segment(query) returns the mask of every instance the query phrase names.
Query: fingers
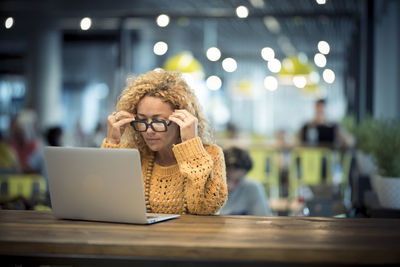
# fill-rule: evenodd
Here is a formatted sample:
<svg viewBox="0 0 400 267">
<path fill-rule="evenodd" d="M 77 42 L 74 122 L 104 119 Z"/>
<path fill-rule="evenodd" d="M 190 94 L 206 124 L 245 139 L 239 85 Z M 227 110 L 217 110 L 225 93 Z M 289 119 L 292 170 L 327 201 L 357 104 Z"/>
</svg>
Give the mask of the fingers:
<svg viewBox="0 0 400 267">
<path fill-rule="evenodd" d="M 169 121 L 170 119 L 173 123 L 174 121 L 181 129 L 184 125 L 184 122 L 180 119 L 172 115 L 169 117 Z"/>
<path fill-rule="evenodd" d="M 122 127 L 126 125 L 127 124 L 128 124 L 134 120 L 136 119 L 134 118 L 124 118 L 126 119 L 122 119 L 117 121 L 112 125 L 115 127 Z"/>
<path fill-rule="evenodd" d="M 195 120 L 197 120 L 198 119 L 186 110 L 176 110 L 171 114 L 172 118 L 175 118 L 183 122 L 191 123 L 192 122 Z"/>
<path fill-rule="evenodd" d="M 131 121 L 135 120 L 135 116 L 132 114 L 126 111 L 120 111 L 118 112 L 114 112 L 110 115 L 107 118 L 107 125 L 108 123 L 107 130 L 107 137 L 110 141 L 114 143 L 118 143 L 125 128 Z"/>
<path fill-rule="evenodd" d="M 191 114 L 191 113 L 184 109 L 180 109 L 182 110 L 175 110 L 175 111 L 183 113 L 186 117 L 191 117 L 195 118 L 195 116 Z"/>
<path fill-rule="evenodd" d="M 127 118 L 134 118 L 134 115 L 126 111 L 117 111 L 119 112 L 115 112 L 111 115 L 114 116 L 115 121 L 119 121 Z"/>
<path fill-rule="evenodd" d="M 120 112 L 115 112 L 111 115 L 108 116 L 108 121 L 110 125 L 114 128 L 118 128 L 124 126 L 124 125 L 129 123 L 134 120 L 135 120 L 135 116 L 132 114 L 128 112 L 124 111 L 118 111 Z"/>
<path fill-rule="evenodd" d="M 188 140 L 197 136 L 197 129 L 198 119 L 186 110 L 175 110 L 169 117 L 170 120 L 174 122 L 180 126 L 180 130 L 182 142 Z"/>
</svg>

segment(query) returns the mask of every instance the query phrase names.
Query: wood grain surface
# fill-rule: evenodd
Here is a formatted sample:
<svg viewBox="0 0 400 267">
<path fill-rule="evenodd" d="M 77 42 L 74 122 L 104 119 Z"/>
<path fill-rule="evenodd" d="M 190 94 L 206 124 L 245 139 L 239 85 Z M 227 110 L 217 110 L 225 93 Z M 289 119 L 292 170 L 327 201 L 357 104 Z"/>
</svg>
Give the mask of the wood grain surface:
<svg viewBox="0 0 400 267">
<path fill-rule="evenodd" d="M 12 211 L 0 210 L 0 256 L 47 255 L 55 255 L 69 257 L 121 257 L 133 259 L 138 258 L 142 259 L 151 258 L 179 260 L 213 260 L 300 263 L 359 264 L 371 264 L 400 263 L 400 219 L 367 219 L 296 217 L 219 216 L 199 216 L 185 215 L 175 219 L 151 225 L 141 225 L 65 220 L 57 220 L 50 212 L 38 211 Z"/>
</svg>

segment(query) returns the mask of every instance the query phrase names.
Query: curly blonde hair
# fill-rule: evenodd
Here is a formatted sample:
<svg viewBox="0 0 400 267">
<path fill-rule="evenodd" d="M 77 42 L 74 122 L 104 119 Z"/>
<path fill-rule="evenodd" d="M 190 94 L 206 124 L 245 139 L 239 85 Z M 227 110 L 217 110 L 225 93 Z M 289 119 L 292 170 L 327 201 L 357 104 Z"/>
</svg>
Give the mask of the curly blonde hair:
<svg viewBox="0 0 400 267">
<path fill-rule="evenodd" d="M 198 119 L 198 135 L 201 139 L 204 145 L 213 144 L 211 129 L 202 113 L 201 107 L 193 91 L 184 80 L 180 72 L 176 71 L 166 71 L 162 69 L 158 69 L 139 75 L 135 80 L 134 78 L 122 92 L 116 107 L 116 111 L 124 110 L 131 113 L 136 114 L 138 104 L 143 97 L 148 96 L 157 97 L 170 104 L 176 109 L 185 109 Z M 135 131 L 132 127 L 127 127 L 121 139 L 121 143 L 125 147 L 136 147 L 143 155 L 148 155 L 152 153 L 146 144 L 140 132 Z"/>
</svg>

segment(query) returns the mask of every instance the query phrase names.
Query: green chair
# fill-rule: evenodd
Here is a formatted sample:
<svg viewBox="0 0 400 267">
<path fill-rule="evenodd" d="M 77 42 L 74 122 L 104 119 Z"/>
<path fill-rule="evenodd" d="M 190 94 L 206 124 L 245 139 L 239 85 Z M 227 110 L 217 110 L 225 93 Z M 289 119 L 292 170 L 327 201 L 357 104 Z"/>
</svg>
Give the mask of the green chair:
<svg viewBox="0 0 400 267">
<path fill-rule="evenodd" d="M 327 148 L 307 147 L 299 147 L 292 150 L 289 171 L 289 196 L 293 198 L 297 197 L 297 190 L 301 185 L 314 186 L 325 184 L 332 184 L 334 154 L 333 150 Z M 325 164 L 325 177 L 323 177 L 323 167 Z"/>
<path fill-rule="evenodd" d="M 19 197 L 22 197 L 26 199 L 36 199 L 45 197 L 47 188 L 46 182 L 43 176 L 36 174 L 10 174 L 6 175 L 0 175 L 0 195 L 2 198 L 11 199 Z"/>
<path fill-rule="evenodd" d="M 344 197 L 345 192 L 344 192 L 346 188 L 349 184 L 349 180 L 351 168 L 351 164 L 353 157 L 353 152 L 350 150 L 345 150 L 340 154 L 341 158 L 340 157 L 340 162 L 342 169 L 341 191 L 342 198 L 343 197 Z"/>
<path fill-rule="evenodd" d="M 253 163 L 253 167 L 250 171 L 247 176 L 257 180 L 264 184 L 268 197 L 279 197 L 279 152 L 275 150 L 271 149 L 263 148 L 252 148 L 248 150 Z"/>
</svg>

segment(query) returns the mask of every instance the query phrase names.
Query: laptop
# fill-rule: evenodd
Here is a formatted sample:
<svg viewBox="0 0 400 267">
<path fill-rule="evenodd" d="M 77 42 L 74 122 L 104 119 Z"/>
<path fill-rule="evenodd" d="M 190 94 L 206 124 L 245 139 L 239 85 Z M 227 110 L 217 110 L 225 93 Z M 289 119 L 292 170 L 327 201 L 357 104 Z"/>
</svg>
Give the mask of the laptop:
<svg viewBox="0 0 400 267">
<path fill-rule="evenodd" d="M 138 224 L 150 224 L 178 217 L 178 214 L 155 214 L 146 213 L 146 209 L 140 155 L 137 149 L 109 149 L 74 147 L 45 147 L 44 153 L 53 213 L 57 218 L 64 219 L 86 220 Z"/>
</svg>

